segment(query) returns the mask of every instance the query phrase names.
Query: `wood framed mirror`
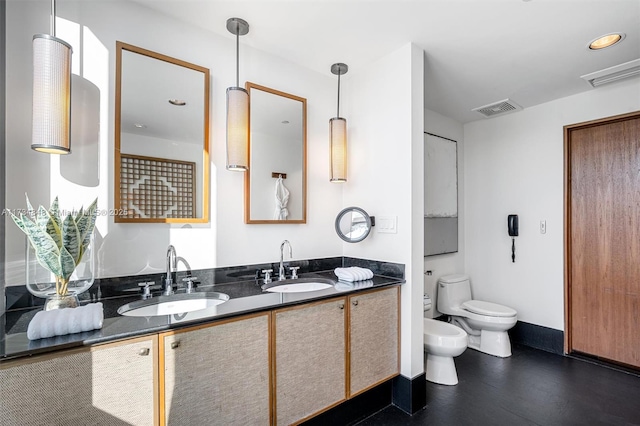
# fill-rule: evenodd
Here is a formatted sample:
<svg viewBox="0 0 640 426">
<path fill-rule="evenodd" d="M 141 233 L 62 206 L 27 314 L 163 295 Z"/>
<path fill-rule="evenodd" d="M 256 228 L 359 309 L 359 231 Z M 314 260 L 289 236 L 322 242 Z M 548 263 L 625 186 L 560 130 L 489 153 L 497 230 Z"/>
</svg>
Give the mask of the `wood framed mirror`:
<svg viewBox="0 0 640 426">
<path fill-rule="evenodd" d="M 115 222 L 150 223 L 205 223 L 209 221 L 209 69 L 155 52 L 118 41 L 116 47 L 115 151 L 114 162 L 114 192 Z"/>
<path fill-rule="evenodd" d="M 245 224 L 283 224 L 306 223 L 306 151 L 307 147 L 306 102 L 304 98 L 252 83 L 248 81 L 245 86 L 250 95 L 250 124 L 249 169 L 245 175 Z"/>
</svg>

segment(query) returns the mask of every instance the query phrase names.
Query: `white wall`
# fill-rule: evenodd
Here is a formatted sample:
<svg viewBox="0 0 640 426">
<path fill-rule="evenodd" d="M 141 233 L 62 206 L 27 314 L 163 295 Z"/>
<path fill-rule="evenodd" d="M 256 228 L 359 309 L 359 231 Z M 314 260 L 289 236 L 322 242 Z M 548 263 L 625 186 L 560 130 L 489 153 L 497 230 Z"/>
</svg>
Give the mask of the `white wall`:
<svg viewBox="0 0 640 426">
<path fill-rule="evenodd" d="M 430 295 L 432 302 L 432 309 L 424 314 L 427 318 L 433 318 L 440 315 L 436 308 L 437 303 L 437 279 L 444 275 L 464 272 L 464 256 L 465 252 L 464 239 L 465 222 L 464 193 L 465 189 L 464 182 L 464 133 L 462 124 L 454 120 L 425 108 L 424 115 L 425 131 L 443 137 L 457 141 L 458 157 L 458 253 L 453 253 L 424 257 L 424 271 L 431 271 L 432 275 L 424 275 L 424 294 Z M 428 92 L 425 96 L 429 96 Z"/>
<path fill-rule="evenodd" d="M 564 329 L 563 189 L 564 181 L 563 126 L 639 110 L 640 106 L 640 79 L 634 79 L 615 83 L 508 115 L 470 123 L 464 126 L 465 242 L 465 271 L 471 275 L 474 298 L 483 299 L 512 307 L 518 311 L 519 320 L 560 330 Z M 520 224 L 520 236 L 516 238 L 516 263 L 511 262 L 511 240 L 507 233 L 507 214 L 519 214 Z M 540 220 L 547 220 L 547 232 L 543 236 L 539 231 Z"/>
<path fill-rule="evenodd" d="M 23 208 L 25 191 L 34 204 L 48 205 L 55 195 L 59 195 L 62 207 L 70 208 L 89 204 L 97 195 L 100 209 L 113 208 L 113 162 L 115 75 L 115 41 L 119 40 L 209 68 L 211 72 L 211 166 L 210 223 L 189 225 L 145 224 L 115 224 L 111 215 L 102 215 L 98 220 L 98 277 L 106 277 L 164 270 L 166 246 L 174 244 L 178 254 L 186 258 L 194 269 L 273 261 L 278 260 L 280 242 L 286 238 L 292 242 L 294 258 L 300 259 L 342 255 L 342 244 L 333 231 L 333 220 L 341 207 L 342 187 L 330 184 L 328 176 L 328 120 L 335 106 L 335 83 L 331 74 L 321 75 L 272 55 L 240 45 L 240 85 L 246 80 L 308 98 L 308 216 L 306 225 L 245 225 L 243 208 L 244 174 L 225 171 L 225 89 L 235 84 L 235 40 L 231 34 L 226 38 L 192 27 L 131 2 L 121 1 L 57 1 L 57 15 L 70 22 L 59 26 L 59 36 L 65 31 L 66 40 L 73 45 L 73 70 L 99 88 L 99 183 L 95 186 L 81 186 L 64 178 L 59 157 L 34 152 L 30 149 L 31 121 L 31 42 L 33 34 L 49 32 L 50 1 L 45 0 L 32 1 L 12 1 L 7 3 L 7 66 L 7 98 L 12 100 L 11 108 L 7 108 L 7 208 Z M 24 237 L 9 218 L 7 225 L 6 252 L 7 279 L 9 286 L 23 283 Z M 64 167 L 77 167 L 78 156 L 65 157 Z"/>
<path fill-rule="evenodd" d="M 342 83 L 347 101 L 341 106 L 348 124 L 348 182 L 344 184 L 343 207 L 358 206 L 374 216 L 397 216 L 397 234 L 378 233 L 375 227 L 367 239 L 357 244 L 344 243 L 343 251 L 345 256 L 382 260 L 405 264 L 406 284 L 402 286 L 401 303 L 402 343 L 401 373 L 409 378 L 414 377 L 423 371 L 422 324 L 423 202 L 423 51 L 411 43 L 388 55 L 365 69 L 352 69 Z"/>
</svg>

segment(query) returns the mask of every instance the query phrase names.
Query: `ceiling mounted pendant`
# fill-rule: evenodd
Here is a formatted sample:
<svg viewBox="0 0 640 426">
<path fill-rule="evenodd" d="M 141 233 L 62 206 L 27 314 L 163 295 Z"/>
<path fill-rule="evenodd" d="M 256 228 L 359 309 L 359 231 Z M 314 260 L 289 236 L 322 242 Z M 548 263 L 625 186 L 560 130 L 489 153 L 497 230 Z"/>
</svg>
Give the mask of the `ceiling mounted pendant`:
<svg viewBox="0 0 640 426">
<path fill-rule="evenodd" d="M 227 170 L 238 171 L 248 171 L 249 122 L 249 96 L 247 91 L 243 88 L 239 87 L 239 36 L 246 35 L 249 31 L 249 24 L 241 18 L 231 18 L 227 20 L 227 30 L 236 36 L 236 86 L 227 88 L 226 94 L 227 108 L 227 130 L 226 139 L 227 157 L 226 166 Z"/>
<path fill-rule="evenodd" d="M 339 111 L 340 99 L 340 77 L 348 72 L 348 66 L 343 63 L 336 63 L 331 66 L 331 72 L 338 77 L 337 113 L 335 117 L 330 119 L 330 182 L 342 183 L 347 181 L 347 124 L 346 119 L 340 117 Z"/>
<path fill-rule="evenodd" d="M 32 141 L 31 148 L 37 151 L 52 154 L 70 154 L 71 78 L 71 63 L 72 49 L 71 45 L 64 41 L 55 37 L 55 0 L 51 0 L 51 20 L 50 25 L 51 35 L 43 34 L 37 34 L 33 36 L 33 87 L 32 120 Z"/>
</svg>

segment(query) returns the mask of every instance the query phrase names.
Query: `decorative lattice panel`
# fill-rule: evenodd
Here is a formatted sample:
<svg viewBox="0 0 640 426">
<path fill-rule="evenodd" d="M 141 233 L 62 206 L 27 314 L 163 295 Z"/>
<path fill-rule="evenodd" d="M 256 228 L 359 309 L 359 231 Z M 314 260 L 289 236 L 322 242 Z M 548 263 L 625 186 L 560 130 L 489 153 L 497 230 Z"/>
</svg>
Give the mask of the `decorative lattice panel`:
<svg viewBox="0 0 640 426">
<path fill-rule="evenodd" d="M 195 178 L 196 166 L 194 162 L 189 162 L 149 157 L 121 154 L 120 175 L 120 204 L 125 218 L 196 218 L 196 185 Z"/>
</svg>

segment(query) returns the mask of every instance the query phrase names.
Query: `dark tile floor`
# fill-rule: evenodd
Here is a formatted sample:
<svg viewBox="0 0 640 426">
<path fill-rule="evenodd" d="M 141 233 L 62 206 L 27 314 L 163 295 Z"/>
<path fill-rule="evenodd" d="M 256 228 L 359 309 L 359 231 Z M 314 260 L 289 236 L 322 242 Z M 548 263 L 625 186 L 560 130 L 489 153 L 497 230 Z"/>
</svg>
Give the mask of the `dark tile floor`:
<svg viewBox="0 0 640 426">
<path fill-rule="evenodd" d="M 357 425 L 361 426 L 376 425 L 416 425 L 459 426 L 474 425 L 487 426 L 496 425 L 503 426 L 535 425 L 554 426 L 578 425 L 582 426 L 605 425 L 640 425 L 640 375 L 631 374 L 587 361 L 557 355 L 519 345 L 513 345 L 513 355 L 508 358 L 498 358 L 469 349 L 455 359 L 459 380 L 457 386 L 445 386 L 427 382 L 427 408 L 410 417 L 397 408 L 390 406 Z"/>
</svg>

